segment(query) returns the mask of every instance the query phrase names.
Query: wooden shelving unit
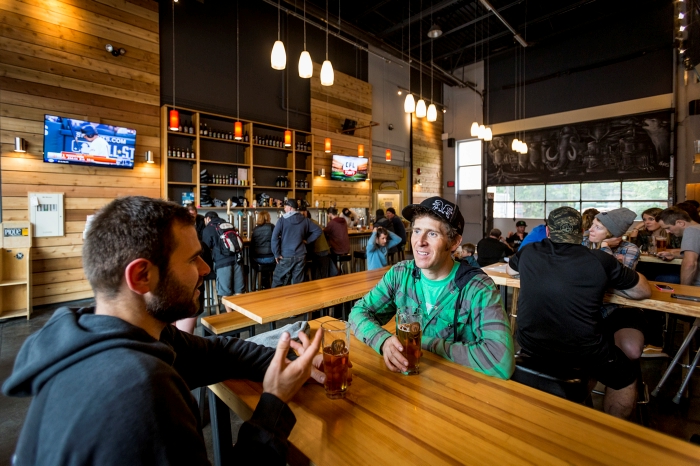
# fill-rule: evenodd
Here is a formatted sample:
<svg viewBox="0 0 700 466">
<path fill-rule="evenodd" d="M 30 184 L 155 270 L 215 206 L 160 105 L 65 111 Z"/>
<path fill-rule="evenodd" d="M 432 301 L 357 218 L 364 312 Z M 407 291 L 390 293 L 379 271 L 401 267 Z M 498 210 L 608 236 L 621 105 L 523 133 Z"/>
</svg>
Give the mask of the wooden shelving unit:
<svg viewBox="0 0 700 466">
<path fill-rule="evenodd" d="M 0 232 L 2 232 L 2 248 L 0 252 L 0 319 L 4 319 L 25 316 L 29 319 L 32 311 L 31 296 L 31 242 L 32 236 L 31 223 L 23 221 L 0 223 Z"/>
<path fill-rule="evenodd" d="M 225 201 L 232 197 L 244 196 L 250 205 L 259 193 L 264 192 L 273 198 L 281 199 L 285 197 L 305 200 L 312 205 L 314 163 L 312 151 L 296 150 L 297 142 L 310 143 L 313 148 L 313 135 L 309 132 L 291 130 L 293 135 L 291 148 L 279 147 L 255 143 L 255 136 L 262 137 L 268 135 L 275 138 L 282 138 L 287 128 L 257 122 L 240 120 L 243 124 L 243 133 L 248 135 L 247 142 L 201 135 L 200 126 L 206 123 L 208 128 L 226 135 L 233 130 L 236 119 L 228 116 L 198 111 L 181 107 L 174 107 L 180 112 L 180 121 L 183 127 L 193 126 L 194 134 L 168 130 L 168 113 L 172 106 L 163 106 L 161 110 L 162 126 L 161 135 L 162 165 L 161 196 L 178 203 L 182 201 L 184 193 L 193 193 L 196 204 L 200 206 L 202 187 L 207 185 L 210 197 Z M 236 174 L 239 168 L 248 169 L 247 185 L 202 182 L 200 175 L 205 168 L 208 175 L 220 175 L 227 178 L 229 174 Z M 168 156 L 168 151 L 171 147 L 194 153 L 194 158 L 183 158 Z M 289 187 L 274 186 L 281 175 L 289 180 Z M 298 181 L 305 181 L 309 187 L 296 187 Z M 203 207 L 210 210 L 215 207 Z"/>
</svg>

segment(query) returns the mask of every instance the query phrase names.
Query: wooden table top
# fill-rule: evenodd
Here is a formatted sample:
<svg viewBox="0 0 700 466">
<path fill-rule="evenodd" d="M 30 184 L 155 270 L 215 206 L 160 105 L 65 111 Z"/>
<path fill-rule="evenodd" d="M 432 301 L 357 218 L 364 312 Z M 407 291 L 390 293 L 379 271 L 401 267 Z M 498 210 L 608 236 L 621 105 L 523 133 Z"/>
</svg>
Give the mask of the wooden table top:
<svg viewBox="0 0 700 466">
<path fill-rule="evenodd" d="M 326 397 L 322 385 L 307 383 L 288 404 L 298 420 L 290 436 L 290 464 L 344 465 L 355 464 L 387 465 L 522 464 L 699 464 L 700 458 L 699 447 L 514 382 L 486 376 L 425 351 L 421 361 L 421 373 L 415 377 L 388 372 L 381 356 L 352 336 L 350 347 L 353 380 L 345 399 L 331 400 Z M 244 419 L 249 419 L 262 391 L 262 384 L 243 380 L 231 380 L 208 387 Z M 313 332 L 328 317 L 310 322 Z"/>
<path fill-rule="evenodd" d="M 289 317 L 302 314 L 351 301 L 362 297 L 373 288 L 390 268 L 385 268 L 359 272 L 282 287 L 223 298 L 223 302 L 228 306 L 261 324 L 277 321 Z M 216 324 L 220 328 L 229 318 L 226 313 L 220 315 L 202 318 L 203 325 L 211 329 L 212 324 Z"/>
<path fill-rule="evenodd" d="M 636 300 L 627 298 L 611 293 L 606 293 L 604 301 L 634 307 L 691 316 L 694 317 L 700 317 L 700 302 L 691 301 L 674 298 L 670 295 L 674 294 L 691 296 L 700 298 L 700 287 L 649 281 L 652 290 L 652 294 L 650 298 L 642 300 Z M 506 263 L 499 263 L 488 266 L 482 268 L 493 280 L 498 285 L 503 285 L 515 288 L 520 288 L 520 279 L 512 277 L 500 270 L 505 270 Z M 675 290 L 672 292 L 662 292 L 655 287 L 656 283 L 669 285 Z"/>
<path fill-rule="evenodd" d="M 678 265 L 682 264 L 682 259 L 674 259 L 670 261 L 665 261 L 657 257 L 647 254 L 642 253 L 640 257 L 639 261 L 644 262 L 661 264 Z"/>
</svg>

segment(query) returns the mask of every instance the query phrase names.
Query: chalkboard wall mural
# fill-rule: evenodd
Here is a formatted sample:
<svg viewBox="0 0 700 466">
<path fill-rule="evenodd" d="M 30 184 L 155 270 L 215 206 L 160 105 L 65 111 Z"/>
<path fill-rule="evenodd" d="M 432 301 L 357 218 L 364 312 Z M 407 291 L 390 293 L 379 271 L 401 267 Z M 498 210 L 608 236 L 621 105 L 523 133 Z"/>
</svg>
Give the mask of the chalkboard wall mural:
<svg viewBox="0 0 700 466">
<path fill-rule="evenodd" d="M 499 185 L 585 181 L 604 181 L 624 179 L 667 178 L 670 171 L 670 128 L 671 114 L 670 110 L 567 125 L 515 134 L 494 136 L 492 141 L 487 143 L 487 169 L 488 185 L 494 186 Z M 524 154 L 513 151 L 510 146 L 516 136 L 527 144 L 528 152 Z"/>
</svg>

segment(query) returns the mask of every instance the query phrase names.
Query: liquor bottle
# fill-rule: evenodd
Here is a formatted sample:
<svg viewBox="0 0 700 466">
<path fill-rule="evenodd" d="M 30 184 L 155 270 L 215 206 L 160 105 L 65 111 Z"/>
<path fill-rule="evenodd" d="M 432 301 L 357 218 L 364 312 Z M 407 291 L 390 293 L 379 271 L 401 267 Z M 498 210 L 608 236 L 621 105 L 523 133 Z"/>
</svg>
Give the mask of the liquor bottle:
<svg viewBox="0 0 700 466">
<path fill-rule="evenodd" d="M 311 150 L 311 143 L 309 140 L 306 144 L 306 151 L 310 152 Z"/>
<path fill-rule="evenodd" d="M 244 139 L 243 139 L 245 143 L 249 142 L 249 138 L 247 130 L 244 135 Z"/>
<path fill-rule="evenodd" d="M 196 158 L 195 155 L 194 149 L 192 149 L 190 153 L 191 155 L 191 159 L 195 159 Z"/>
<path fill-rule="evenodd" d="M 203 124 L 201 121 L 199 124 L 199 134 L 202 135 L 203 135 Z"/>
<path fill-rule="evenodd" d="M 177 131 L 182 132 L 182 126 L 181 123 L 178 127 Z"/>
<path fill-rule="evenodd" d="M 206 136 L 209 136 L 209 129 L 206 123 L 204 123 L 204 134 L 202 135 Z"/>
<path fill-rule="evenodd" d="M 228 184 L 232 185 L 233 183 L 233 176 L 231 172 L 229 172 L 228 180 Z"/>
<path fill-rule="evenodd" d="M 170 157 L 172 156 L 172 150 L 170 146 L 168 146 L 167 156 Z"/>
<path fill-rule="evenodd" d="M 192 123 L 192 121 L 191 120 L 188 128 L 188 133 L 190 134 L 194 134 L 194 129 Z"/>
<path fill-rule="evenodd" d="M 190 157 L 190 155 L 189 148 L 186 148 L 185 153 L 185 158 L 189 159 Z"/>
<path fill-rule="evenodd" d="M 236 185 L 238 184 L 238 182 L 237 173 L 234 173 L 233 183 L 231 184 Z"/>
<path fill-rule="evenodd" d="M 279 175 L 276 179 L 275 186 L 278 187 L 280 186 L 280 179 Z"/>
</svg>

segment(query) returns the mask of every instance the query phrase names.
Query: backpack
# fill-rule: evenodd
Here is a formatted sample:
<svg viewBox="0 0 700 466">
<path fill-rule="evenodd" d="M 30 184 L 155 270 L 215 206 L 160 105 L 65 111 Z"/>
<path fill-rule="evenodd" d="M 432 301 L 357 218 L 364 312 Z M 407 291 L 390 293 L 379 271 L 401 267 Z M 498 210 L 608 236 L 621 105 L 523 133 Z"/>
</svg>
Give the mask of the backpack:
<svg viewBox="0 0 700 466">
<path fill-rule="evenodd" d="M 220 239 L 220 249 L 223 256 L 229 257 L 236 256 L 236 262 L 240 263 L 242 256 L 242 249 L 243 243 L 238 233 L 232 224 L 227 222 L 223 222 L 216 225 L 215 226 L 218 235 Z"/>
</svg>

